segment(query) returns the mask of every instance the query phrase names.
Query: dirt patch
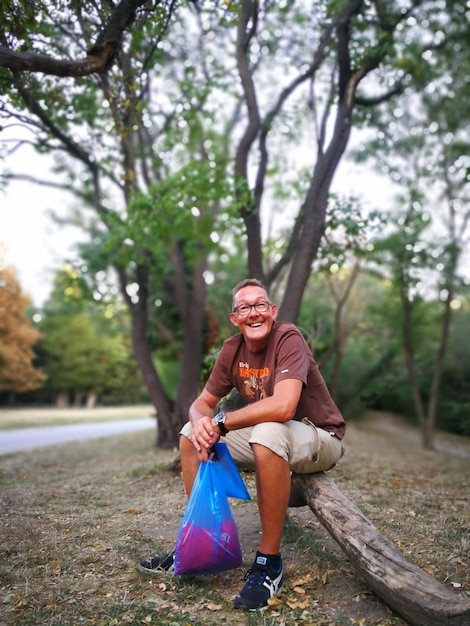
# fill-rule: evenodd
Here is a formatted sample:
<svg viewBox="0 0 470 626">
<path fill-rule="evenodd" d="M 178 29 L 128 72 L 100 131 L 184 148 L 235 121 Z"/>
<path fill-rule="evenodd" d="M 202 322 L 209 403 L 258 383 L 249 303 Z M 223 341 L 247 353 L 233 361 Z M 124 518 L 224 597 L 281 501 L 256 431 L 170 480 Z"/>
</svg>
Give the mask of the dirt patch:
<svg viewBox="0 0 470 626">
<path fill-rule="evenodd" d="M 275 625 L 402 625 L 406 623 L 370 593 L 338 546 L 308 508 L 290 509 L 282 550 L 285 572 L 285 586 L 278 605 L 264 615 L 247 614 L 233 610 L 231 601 L 243 583 L 243 568 L 213 576 L 177 578 L 167 574 L 147 579 L 140 576 L 135 567 L 138 558 L 173 548 L 186 503 L 180 475 L 165 469 L 177 453 L 152 449 L 153 433 L 144 432 L 103 440 L 71 444 L 0 458 L 1 551 L 0 556 L 0 625 L 48 624 L 52 625 L 93 624 L 115 626 L 123 624 L 216 625 L 222 620 L 229 626 Z M 394 425 L 394 432 L 375 421 L 349 426 L 345 442 L 348 451 L 338 467 L 330 473 L 340 488 L 400 550 L 404 557 L 462 596 L 470 596 L 470 501 L 470 457 L 465 454 L 425 452 L 420 446 L 418 431 Z M 251 502 L 231 501 L 240 536 L 246 567 L 251 563 L 259 538 L 260 528 L 255 499 Z M 251 496 L 255 496 L 253 474 L 243 474 Z M 459 448 L 470 454 L 470 439 L 458 439 Z"/>
</svg>

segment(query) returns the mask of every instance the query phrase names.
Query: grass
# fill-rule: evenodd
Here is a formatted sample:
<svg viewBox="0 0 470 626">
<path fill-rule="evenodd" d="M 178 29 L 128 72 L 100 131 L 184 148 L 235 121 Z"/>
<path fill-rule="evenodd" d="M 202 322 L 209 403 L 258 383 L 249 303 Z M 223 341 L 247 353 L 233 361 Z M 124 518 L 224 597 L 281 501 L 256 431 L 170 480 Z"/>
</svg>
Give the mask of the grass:
<svg viewBox="0 0 470 626">
<path fill-rule="evenodd" d="M 402 626 L 406 624 L 366 588 L 342 552 L 308 508 L 290 510 L 283 537 L 285 584 L 281 597 L 265 613 L 246 614 L 232 609 L 232 599 L 242 585 L 243 568 L 212 576 L 176 578 L 169 574 L 144 579 L 135 569 L 137 558 L 171 548 L 186 504 L 180 475 L 166 469 L 177 454 L 152 448 L 153 439 L 146 431 L 107 439 L 73 443 L 0 458 L 0 625 L 96 625 L 103 626 L 150 624 L 160 626 L 219 625 L 222 620 L 228 626 L 265 626 L 330 625 Z M 469 530 L 470 440 L 459 438 L 459 454 L 426 452 L 420 448 L 418 432 L 408 429 L 390 433 L 374 422 L 348 426 L 346 455 L 331 475 L 342 489 L 407 558 L 446 585 L 459 584 L 454 593 L 470 597 Z M 246 567 L 250 564 L 260 535 L 255 502 L 233 501 L 231 506 L 238 524 Z M 244 475 L 250 494 L 255 495 L 253 475 Z"/>
</svg>

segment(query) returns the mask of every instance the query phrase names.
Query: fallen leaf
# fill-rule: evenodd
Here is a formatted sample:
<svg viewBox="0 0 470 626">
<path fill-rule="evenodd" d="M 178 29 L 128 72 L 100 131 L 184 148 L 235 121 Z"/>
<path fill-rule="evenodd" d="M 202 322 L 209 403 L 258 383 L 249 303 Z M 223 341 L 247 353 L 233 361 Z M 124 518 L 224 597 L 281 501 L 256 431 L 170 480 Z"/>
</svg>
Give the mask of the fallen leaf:
<svg viewBox="0 0 470 626">
<path fill-rule="evenodd" d="M 273 598 L 268 598 L 268 607 L 270 610 L 274 610 L 282 606 L 282 600 L 276 597 L 271 597 Z"/>
</svg>

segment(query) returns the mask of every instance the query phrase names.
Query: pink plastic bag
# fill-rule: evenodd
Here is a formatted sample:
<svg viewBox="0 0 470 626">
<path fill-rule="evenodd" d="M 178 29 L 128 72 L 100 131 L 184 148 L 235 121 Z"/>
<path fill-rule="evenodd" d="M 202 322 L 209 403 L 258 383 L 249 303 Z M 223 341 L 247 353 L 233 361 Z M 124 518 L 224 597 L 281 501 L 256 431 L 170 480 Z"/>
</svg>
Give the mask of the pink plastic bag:
<svg viewBox="0 0 470 626">
<path fill-rule="evenodd" d="M 215 468 L 217 461 L 209 461 L 205 463 L 201 463 L 188 502 L 178 535 L 175 552 L 175 574 L 200 574 L 209 573 L 232 569 L 238 567 L 242 564 L 242 555 L 236 527 L 226 494 L 221 473 Z"/>
</svg>

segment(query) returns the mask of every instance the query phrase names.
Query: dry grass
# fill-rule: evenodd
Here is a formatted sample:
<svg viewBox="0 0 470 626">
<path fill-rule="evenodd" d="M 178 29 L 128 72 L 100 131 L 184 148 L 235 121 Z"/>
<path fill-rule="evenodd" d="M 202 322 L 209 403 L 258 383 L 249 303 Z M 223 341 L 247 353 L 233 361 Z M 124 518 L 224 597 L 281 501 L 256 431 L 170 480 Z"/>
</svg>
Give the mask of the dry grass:
<svg viewBox="0 0 470 626">
<path fill-rule="evenodd" d="M 1 553 L 0 558 L 0 625 L 100 625 L 149 624 L 179 626 L 225 623 L 229 626 L 280 625 L 401 625 L 406 624 L 366 589 L 337 545 L 315 519 L 309 508 L 292 510 L 282 546 L 287 581 L 278 607 L 263 615 L 236 612 L 230 602 L 241 586 L 243 570 L 236 570 L 215 576 L 179 579 L 167 574 L 145 580 L 134 569 L 139 557 L 173 546 L 185 505 L 181 477 L 165 469 L 176 453 L 152 450 L 153 433 L 141 433 L 71 444 L 0 458 Z M 445 438 L 439 439 L 460 452 L 423 452 L 416 432 L 389 420 L 348 427 L 346 456 L 332 474 L 339 486 L 396 545 L 407 559 L 426 570 L 443 584 L 460 583 L 456 593 L 470 596 L 469 522 L 470 440 Z M 259 535 L 256 504 L 236 501 L 232 504 L 247 565 L 251 561 Z M 254 494 L 253 476 L 245 476 L 250 492 Z"/>
</svg>

